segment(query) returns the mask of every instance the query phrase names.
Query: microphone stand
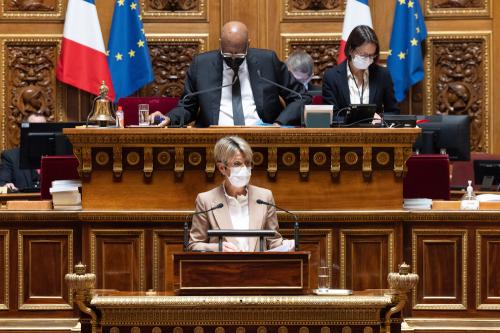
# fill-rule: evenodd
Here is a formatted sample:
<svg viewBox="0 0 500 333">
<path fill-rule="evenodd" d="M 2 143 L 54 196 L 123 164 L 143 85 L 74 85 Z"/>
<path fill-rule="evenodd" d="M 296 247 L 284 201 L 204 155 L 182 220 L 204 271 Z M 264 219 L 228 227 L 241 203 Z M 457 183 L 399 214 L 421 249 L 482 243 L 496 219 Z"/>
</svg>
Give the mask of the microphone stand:
<svg viewBox="0 0 500 333">
<path fill-rule="evenodd" d="M 189 220 L 196 215 L 207 213 L 214 210 L 222 208 L 225 205 L 222 203 L 220 203 L 215 206 L 214 206 L 209 209 L 202 211 L 197 212 L 190 214 L 187 215 L 184 223 L 183 230 L 183 248 L 184 252 L 188 252 L 189 238 Z"/>
<path fill-rule="evenodd" d="M 299 224 L 297 215 L 291 212 L 272 203 L 267 202 L 260 199 L 256 199 L 257 204 L 262 204 L 274 207 L 279 210 L 287 213 L 293 216 L 295 220 L 294 225 L 294 233 L 295 251 L 299 251 Z"/>
</svg>

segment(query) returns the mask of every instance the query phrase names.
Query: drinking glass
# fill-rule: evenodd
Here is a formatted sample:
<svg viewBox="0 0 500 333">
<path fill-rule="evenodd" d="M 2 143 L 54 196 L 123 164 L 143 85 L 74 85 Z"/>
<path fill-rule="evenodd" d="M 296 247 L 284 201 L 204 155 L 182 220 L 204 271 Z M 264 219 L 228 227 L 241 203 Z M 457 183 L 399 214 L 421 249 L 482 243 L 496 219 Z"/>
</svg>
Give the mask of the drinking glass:
<svg viewBox="0 0 500 333">
<path fill-rule="evenodd" d="M 321 291 L 325 291 L 329 289 L 330 287 L 330 267 L 326 266 L 322 266 L 318 267 L 318 280 L 317 278 L 318 284 L 318 290 Z"/>
<path fill-rule="evenodd" d="M 138 106 L 139 126 L 148 126 L 149 124 L 149 104 L 139 104 Z"/>
</svg>

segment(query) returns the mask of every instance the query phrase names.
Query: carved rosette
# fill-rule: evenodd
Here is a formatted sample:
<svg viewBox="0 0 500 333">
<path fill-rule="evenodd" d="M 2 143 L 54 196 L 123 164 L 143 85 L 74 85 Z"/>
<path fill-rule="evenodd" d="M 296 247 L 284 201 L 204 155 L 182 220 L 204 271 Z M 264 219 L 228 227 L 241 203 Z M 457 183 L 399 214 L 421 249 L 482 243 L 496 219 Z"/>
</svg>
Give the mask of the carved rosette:
<svg viewBox="0 0 500 333">
<path fill-rule="evenodd" d="M 185 77 L 188 69 L 195 55 L 203 51 L 203 46 L 201 41 L 172 41 L 162 42 L 148 41 L 148 46 L 150 50 L 150 54 L 155 75 L 154 81 L 145 88 L 147 96 L 181 96 L 183 91 Z"/>
<path fill-rule="evenodd" d="M 476 40 L 434 41 L 434 62 L 435 88 L 436 96 L 434 104 L 434 109 L 437 114 L 452 115 L 469 115 L 471 120 L 471 150 L 476 151 L 486 151 L 486 128 L 485 87 L 486 83 L 484 65 L 484 42 Z"/>
<path fill-rule="evenodd" d="M 316 35 L 309 37 L 286 37 L 284 41 L 284 48 L 286 56 L 294 51 L 299 49 L 305 51 L 313 58 L 314 64 L 314 75 L 311 82 L 315 85 L 321 85 L 324 72 L 328 69 L 336 65 L 340 47 L 340 36 L 321 36 Z"/>
<path fill-rule="evenodd" d="M 5 48 L 7 63 L 5 82 L 5 104 L 4 115 L 6 126 L 4 135 L 7 148 L 19 145 L 20 125 L 24 118 L 34 113 L 45 115 L 50 120 L 55 120 L 56 84 L 54 73 L 57 56 L 57 44 L 55 43 L 48 45 L 28 45 L 25 43 L 7 43 Z"/>
</svg>

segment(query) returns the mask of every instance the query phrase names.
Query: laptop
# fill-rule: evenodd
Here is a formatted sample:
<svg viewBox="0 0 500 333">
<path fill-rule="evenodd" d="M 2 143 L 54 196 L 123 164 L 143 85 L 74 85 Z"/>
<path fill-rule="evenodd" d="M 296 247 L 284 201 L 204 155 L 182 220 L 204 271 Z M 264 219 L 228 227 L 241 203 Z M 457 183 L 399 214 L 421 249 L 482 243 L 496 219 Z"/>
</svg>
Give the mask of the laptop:
<svg viewBox="0 0 500 333">
<path fill-rule="evenodd" d="M 368 125 L 371 126 L 374 116 L 377 111 L 377 104 L 351 104 L 349 108 L 346 112 L 344 126 L 353 127 L 364 127 Z"/>
</svg>

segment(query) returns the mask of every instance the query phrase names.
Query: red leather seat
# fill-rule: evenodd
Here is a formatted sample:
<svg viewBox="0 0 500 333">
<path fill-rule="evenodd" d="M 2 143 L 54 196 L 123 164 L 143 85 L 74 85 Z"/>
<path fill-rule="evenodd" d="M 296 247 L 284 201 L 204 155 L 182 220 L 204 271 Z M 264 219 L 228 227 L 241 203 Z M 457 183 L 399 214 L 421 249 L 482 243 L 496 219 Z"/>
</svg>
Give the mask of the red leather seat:
<svg viewBox="0 0 500 333">
<path fill-rule="evenodd" d="M 413 155 L 408 159 L 407 164 L 408 171 L 403 181 L 403 198 L 424 198 L 446 200 L 450 200 L 450 181 L 449 160 L 448 155 L 436 154 L 422 154 L 420 155 Z"/>
<path fill-rule="evenodd" d="M 124 122 L 125 126 L 138 125 L 138 104 L 149 104 L 150 113 L 157 111 L 159 111 L 165 114 L 171 110 L 177 105 L 179 98 L 177 97 L 127 97 L 123 98 L 119 98 L 118 105 L 122 107 L 124 114 Z"/>
<path fill-rule="evenodd" d="M 78 165 L 78 159 L 73 155 L 63 155 L 59 156 L 43 156 L 41 160 L 40 178 L 41 200 L 50 200 L 52 197 L 49 190 L 52 185 L 52 181 L 57 180 L 71 180 L 80 179 L 77 169 Z"/>
</svg>

